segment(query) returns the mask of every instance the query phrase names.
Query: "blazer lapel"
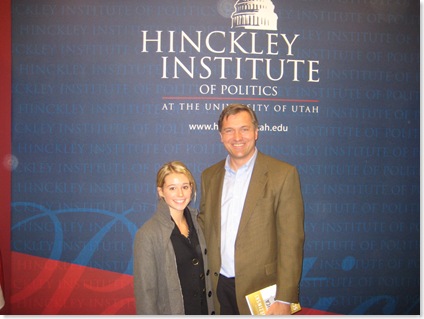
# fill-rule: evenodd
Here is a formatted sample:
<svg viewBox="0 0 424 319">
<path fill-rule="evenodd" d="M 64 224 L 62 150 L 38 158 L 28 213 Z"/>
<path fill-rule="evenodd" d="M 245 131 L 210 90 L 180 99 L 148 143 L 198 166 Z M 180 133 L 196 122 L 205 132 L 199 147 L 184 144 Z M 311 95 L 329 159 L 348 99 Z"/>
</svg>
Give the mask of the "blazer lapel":
<svg viewBox="0 0 424 319">
<path fill-rule="evenodd" d="M 262 154 L 259 151 L 258 153 L 255 165 L 253 169 L 251 179 L 247 193 L 239 226 L 238 231 L 239 235 L 248 222 L 256 206 L 257 201 L 263 196 L 263 191 L 268 179 L 268 170 L 266 164 L 263 160 Z"/>
</svg>

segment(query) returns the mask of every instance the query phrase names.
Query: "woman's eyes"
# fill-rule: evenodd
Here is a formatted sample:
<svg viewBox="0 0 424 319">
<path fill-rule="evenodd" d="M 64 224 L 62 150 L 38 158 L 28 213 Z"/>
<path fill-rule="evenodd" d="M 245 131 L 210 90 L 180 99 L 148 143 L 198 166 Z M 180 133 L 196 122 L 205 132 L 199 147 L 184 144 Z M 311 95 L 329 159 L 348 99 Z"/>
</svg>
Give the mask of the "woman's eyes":
<svg viewBox="0 0 424 319">
<path fill-rule="evenodd" d="M 190 188 L 190 186 L 188 185 L 186 185 L 181 188 L 184 190 L 189 190 Z M 168 190 L 173 191 L 177 190 L 177 187 L 168 187 Z"/>
</svg>

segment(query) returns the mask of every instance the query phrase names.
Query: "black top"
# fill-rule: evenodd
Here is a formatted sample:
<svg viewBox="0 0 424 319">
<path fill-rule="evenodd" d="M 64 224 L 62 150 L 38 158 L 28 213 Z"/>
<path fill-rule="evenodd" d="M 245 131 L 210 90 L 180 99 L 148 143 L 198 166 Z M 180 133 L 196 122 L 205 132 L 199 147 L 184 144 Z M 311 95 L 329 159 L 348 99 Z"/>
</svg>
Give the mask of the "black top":
<svg viewBox="0 0 424 319">
<path fill-rule="evenodd" d="M 189 210 L 186 208 L 184 211 L 184 215 L 187 221 L 189 228 L 189 234 L 188 238 L 181 234 L 176 224 L 171 235 L 171 239 L 175 253 L 179 277 L 183 295 L 185 314 L 188 315 L 208 315 L 206 296 L 206 291 L 204 270 L 202 254 L 197 234 L 193 224 Z"/>
</svg>

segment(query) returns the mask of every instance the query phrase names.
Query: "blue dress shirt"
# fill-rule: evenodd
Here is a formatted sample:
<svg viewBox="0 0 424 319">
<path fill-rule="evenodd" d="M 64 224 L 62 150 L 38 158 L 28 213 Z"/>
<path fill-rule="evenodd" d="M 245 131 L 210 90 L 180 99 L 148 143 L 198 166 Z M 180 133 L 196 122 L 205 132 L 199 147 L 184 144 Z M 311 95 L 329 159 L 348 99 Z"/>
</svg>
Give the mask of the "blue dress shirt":
<svg viewBox="0 0 424 319">
<path fill-rule="evenodd" d="M 230 158 L 228 155 L 226 159 L 225 170 L 226 170 L 224 179 L 221 203 L 221 268 L 220 273 L 225 276 L 230 278 L 235 276 L 234 254 L 235 250 L 235 242 L 241 217 L 250 180 L 257 155 L 257 149 L 255 149 L 255 153 L 248 162 L 236 171 L 232 170 L 229 164 Z"/>
</svg>

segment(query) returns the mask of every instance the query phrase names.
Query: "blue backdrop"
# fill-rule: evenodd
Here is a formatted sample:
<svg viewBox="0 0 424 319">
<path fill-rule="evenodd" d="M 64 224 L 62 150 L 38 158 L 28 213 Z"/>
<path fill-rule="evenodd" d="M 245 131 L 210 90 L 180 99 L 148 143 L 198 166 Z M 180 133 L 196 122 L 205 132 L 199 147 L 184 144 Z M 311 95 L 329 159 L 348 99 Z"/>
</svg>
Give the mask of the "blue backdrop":
<svg viewBox="0 0 424 319">
<path fill-rule="evenodd" d="M 245 28 L 232 22 L 235 0 L 138 1 L 75 1 L 71 2 L 12 0 L 13 101 L 12 128 L 14 167 L 12 174 L 12 251 L 24 254 L 132 276 L 132 243 L 136 230 L 154 213 L 156 201 L 155 177 L 158 167 L 169 160 L 181 160 L 188 165 L 199 183 L 202 170 L 226 156 L 215 124 L 223 107 L 233 102 L 248 103 L 256 112 L 261 123 L 258 148 L 265 153 L 295 165 L 300 173 L 305 205 L 305 254 L 301 293 L 302 307 L 342 314 L 418 314 L 420 295 L 420 227 L 419 46 L 419 1 L 383 0 L 267 1 L 277 20 L 276 30 Z M 37 304 L 28 297 L 25 305 L 29 310 Z"/>
</svg>

